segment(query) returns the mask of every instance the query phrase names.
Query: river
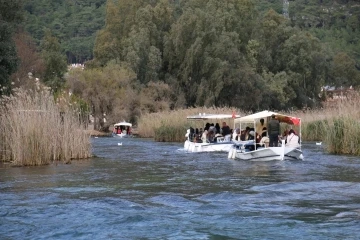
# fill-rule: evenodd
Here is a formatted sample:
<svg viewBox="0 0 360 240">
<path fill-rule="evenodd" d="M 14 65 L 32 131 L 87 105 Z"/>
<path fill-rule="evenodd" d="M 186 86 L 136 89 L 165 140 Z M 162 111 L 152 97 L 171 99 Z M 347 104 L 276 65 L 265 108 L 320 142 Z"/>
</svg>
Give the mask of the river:
<svg viewBox="0 0 360 240">
<path fill-rule="evenodd" d="M 304 161 L 243 162 L 235 160 L 229 160 L 226 153 L 187 153 L 181 150 L 183 145 L 179 143 L 159 143 L 149 139 L 141 139 L 93 138 L 93 153 L 96 157 L 86 160 L 73 161 L 72 164 L 61 164 L 37 167 L 12 168 L 5 164 L 0 165 L 0 239 L 179 239 L 307 239 L 360 239 L 360 157 L 326 155 L 322 147 L 310 142 L 303 145 Z"/>
</svg>

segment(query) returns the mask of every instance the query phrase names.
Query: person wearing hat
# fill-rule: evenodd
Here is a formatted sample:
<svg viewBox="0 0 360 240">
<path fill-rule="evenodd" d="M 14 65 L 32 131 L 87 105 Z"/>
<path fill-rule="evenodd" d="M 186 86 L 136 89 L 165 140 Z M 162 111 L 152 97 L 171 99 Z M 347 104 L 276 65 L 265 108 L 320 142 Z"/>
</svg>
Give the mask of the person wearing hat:
<svg viewBox="0 0 360 240">
<path fill-rule="evenodd" d="M 280 132 L 280 124 L 279 120 L 277 120 L 274 114 L 272 114 L 271 119 L 268 123 L 267 128 L 268 133 L 269 137 L 269 146 L 272 147 L 278 147 L 278 144 Z"/>
</svg>

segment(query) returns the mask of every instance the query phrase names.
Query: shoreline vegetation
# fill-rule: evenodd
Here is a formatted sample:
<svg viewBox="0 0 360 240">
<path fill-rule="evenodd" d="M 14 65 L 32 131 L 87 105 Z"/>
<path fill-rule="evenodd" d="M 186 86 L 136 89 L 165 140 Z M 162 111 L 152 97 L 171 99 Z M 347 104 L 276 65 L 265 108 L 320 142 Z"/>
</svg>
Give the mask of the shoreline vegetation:
<svg viewBox="0 0 360 240">
<path fill-rule="evenodd" d="M 31 166 L 44 165 L 60 161 L 64 163 L 69 163 L 74 159 L 83 159 L 91 157 L 91 144 L 90 137 L 102 137 L 111 136 L 111 132 L 102 132 L 85 128 L 84 124 L 76 117 L 76 111 L 69 107 L 65 110 L 58 107 L 50 92 L 43 90 L 24 90 L 18 89 L 12 96 L 3 98 L 0 107 L 0 162 L 9 162 L 14 166 Z M 333 154 L 339 154 L 360 155 L 360 149 L 357 145 L 360 141 L 360 111 L 357 106 L 360 98 L 358 93 L 350 98 L 346 98 L 333 102 L 320 109 L 283 112 L 282 113 L 301 118 L 302 124 L 301 134 L 303 141 L 322 141 L 326 152 Z M 203 127 L 203 121 L 188 121 L 187 116 L 200 114 L 235 114 L 243 116 L 251 113 L 232 108 L 199 107 L 193 108 L 144 114 L 140 118 L 134 131 L 137 136 L 143 138 L 151 138 L 159 142 L 184 142 L 186 130 L 190 127 Z M 227 122 L 229 126 L 233 126 L 233 119 Z"/>
<path fill-rule="evenodd" d="M 55 102 L 53 95 L 45 89 L 39 90 L 28 90 L 18 89 L 9 97 L 4 97 L 1 102 L 0 109 L 0 161 L 5 162 L 9 162 L 14 166 L 29 166 L 46 165 L 55 162 L 61 161 L 65 163 L 70 163 L 72 159 L 82 159 L 91 157 L 91 148 L 90 135 L 83 131 L 84 125 L 76 116 L 77 111 L 69 107 L 61 110 Z"/>
</svg>

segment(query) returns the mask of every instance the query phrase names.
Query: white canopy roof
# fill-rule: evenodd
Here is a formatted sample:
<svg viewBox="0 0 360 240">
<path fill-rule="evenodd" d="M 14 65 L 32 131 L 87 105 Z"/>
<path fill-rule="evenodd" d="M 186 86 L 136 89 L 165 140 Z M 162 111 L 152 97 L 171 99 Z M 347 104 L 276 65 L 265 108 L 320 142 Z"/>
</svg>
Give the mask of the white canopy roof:
<svg viewBox="0 0 360 240">
<path fill-rule="evenodd" d="M 248 115 L 243 117 L 237 118 L 234 121 L 234 123 L 252 123 L 257 120 L 263 118 L 265 119 L 272 116 L 273 114 L 280 122 L 284 122 L 293 125 L 299 125 L 300 123 L 300 118 L 298 118 L 274 112 L 265 110 L 265 111 L 255 113 L 255 114 Z"/>
<path fill-rule="evenodd" d="M 121 126 L 128 126 L 132 127 L 132 124 L 124 121 L 122 122 L 121 122 L 114 124 L 114 127 Z"/>
<path fill-rule="evenodd" d="M 237 118 L 241 117 L 239 115 L 227 114 L 201 114 L 201 113 L 198 115 L 188 116 L 187 119 L 199 120 L 212 119 L 228 119 Z"/>
</svg>

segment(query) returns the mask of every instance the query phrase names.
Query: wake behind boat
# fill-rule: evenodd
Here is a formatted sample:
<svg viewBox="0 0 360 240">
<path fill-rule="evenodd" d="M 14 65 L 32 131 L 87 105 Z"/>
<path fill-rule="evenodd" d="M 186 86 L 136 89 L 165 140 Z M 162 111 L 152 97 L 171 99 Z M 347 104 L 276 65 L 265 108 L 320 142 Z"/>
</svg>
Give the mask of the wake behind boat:
<svg viewBox="0 0 360 240">
<path fill-rule="evenodd" d="M 202 126 L 195 129 L 191 127 L 187 131 L 185 136 L 186 140 L 184 144 L 184 150 L 190 152 L 229 152 L 233 144 L 231 137 L 231 129 L 227 124 L 237 117 L 240 116 L 233 114 L 204 114 L 206 113 L 187 117 L 187 120 L 194 122 L 195 125 Z M 211 126 L 210 121 L 214 121 L 218 124 Z M 220 122 L 223 125 L 220 128 Z"/>
<path fill-rule="evenodd" d="M 299 126 L 300 136 L 295 137 L 300 141 L 295 143 L 285 143 L 285 139 L 281 141 L 281 145 L 278 147 L 268 146 L 268 142 L 262 141 L 257 142 L 256 139 L 248 141 L 234 141 L 234 143 L 228 154 L 228 158 L 234 159 L 247 160 L 267 161 L 274 160 L 299 160 L 303 159 L 301 148 L 301 119 L 269 111 L 263 111 L 257 113 L 239 118 L 234 121 L 234 125 L 239 124 L 241 129 L 241 124 L 252 124 L 256 126 L 259 119 L 267 120 L 265 121 L 269 123 L 270 117 L 274 116 L 280 123 L 285 123 L 294 126 Z M 264 134 L 264 139 L 267 138 Z"/>
</svg>

